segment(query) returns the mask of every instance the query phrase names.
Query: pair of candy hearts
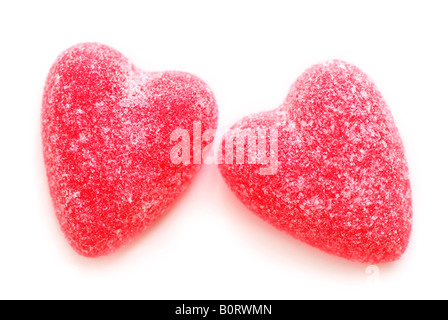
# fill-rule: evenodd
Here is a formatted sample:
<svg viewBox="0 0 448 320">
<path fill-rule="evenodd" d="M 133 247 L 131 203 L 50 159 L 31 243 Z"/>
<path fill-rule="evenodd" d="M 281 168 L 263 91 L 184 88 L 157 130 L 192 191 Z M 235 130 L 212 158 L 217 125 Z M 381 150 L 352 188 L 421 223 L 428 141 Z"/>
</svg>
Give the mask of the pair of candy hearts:
<svg viewBox="0 0 448 320">
<path fill-rule="evenodd" d="M 202 80 L 185 72 L 142 72 L 118 51 L 107 46 L 94 43 L 84 43 L 72 47 L 61 54 L 51 68 L 45 85 L 42 112 L 42 134 L 44 157 L 50 191 L 58 221 L 70 245 L 81 255 L 92 257 L 110 254 L 129 242 L 165 212 L 186 188 L 200 167 L 200 161 L 189 161 L 211 141 L 200 140 L 192 152 L 173 148 L 173 132 L 183 131 L 188 141 L 194 130 L 214 130 L 217 126 L 218 110 L 212 91 Z M 393 261 L 401 256 L 408 244 L 412 218 L 410 186 L 402 142 L 387 105 L 371 80 L 357 67 L 341 61 L 330 61 L 307 69 L 292 86 L 284 103 L 275 110 L 246 117 L 233 126 L 223 141 L 233 141 L 236 132 L 258 132 L 253 141 L 258 149 L 253 160 L 264 158 L 270 153 L 271 169 L 266 172 L 266 162 L 249 160 L 243 155 L 243 161 L 223 161 L 219 166 L 222 176 L 233 192 L 249 209 L 276 227 L 309 244 L 330 253 L 354 261 L 376 263 Z M 224 147 L 228 159 L 238 158 L 237 149 Z M 250 138 L 245 135 L 243 149 L 250 149 Z M 260 147 L 264 141 L 266 150 Z"/>
</svg>

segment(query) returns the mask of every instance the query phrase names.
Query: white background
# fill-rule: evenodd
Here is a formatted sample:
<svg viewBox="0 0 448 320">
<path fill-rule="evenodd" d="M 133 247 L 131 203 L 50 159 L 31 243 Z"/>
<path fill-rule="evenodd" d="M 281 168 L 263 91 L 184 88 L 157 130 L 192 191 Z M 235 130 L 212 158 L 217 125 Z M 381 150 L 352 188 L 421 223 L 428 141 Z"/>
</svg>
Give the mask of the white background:
<svg viewBox="0 0 448 320">
<path fill-rule="evenodd" d="M 221 1 L 77 1 L 70 2 L 2 1 L 0 5 L 0 252 L 0 299 L 333 299 L 405 299 L 448 298 L 448 208 L 447 134 L 448 104 L 448 7 L 445 1 Z M 47 72 L 59 53 L 77 43 L 86 41 L 102 42 L 119 50 L 141 68 L 148 71 L 179 70 L 195 73 L 209 84 L 216 96 L 220 114 L 219 125 L 223 130 L 245 115 L 275 108 L 283 101 L 290 86 L 306 67 L 326 59 L 339 58 L 357 65 L 373 78 L 391 108 L 405 144 L 412 180 L 414 208 L 414 225 L 409 247 L 400 261 L 374 267 L 350 262 L 326 254 L 301 243 L 267 224 L 247 210 L 226 187 L 215 165 L 205 166 L 189 189 L 169 212 L 130 244 L 111 256 L 95 259 L 78 256 L 67 244 L 55 218 L 48 192 L 41 153 L 40 134 L 40 101 Z"/>
</svg>

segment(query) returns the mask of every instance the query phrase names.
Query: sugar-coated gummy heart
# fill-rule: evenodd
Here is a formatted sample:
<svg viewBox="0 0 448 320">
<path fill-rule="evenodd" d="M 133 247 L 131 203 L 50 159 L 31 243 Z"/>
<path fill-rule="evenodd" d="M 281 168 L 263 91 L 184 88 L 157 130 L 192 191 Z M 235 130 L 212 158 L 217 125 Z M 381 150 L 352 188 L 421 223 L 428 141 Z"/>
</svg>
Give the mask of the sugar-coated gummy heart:
<svg viewBox="0 0 448 320">
<path fill-rule="evenodd" d="M 390 111 L 383 98 L 371 79 L 357 67 L 342 61 L 334 60 L 313 66 L 304 72 L 292 86 L 284 102 L 278 109 L 246 117 L 233 126 L 230 131 L 263 128 L 268 132 L 278 132 L 278 158 L 277 171 L 273 174 L 260 174 L 261 164 L 223 162 L 219 167 L 225 181 L 240 200 L 253 212 L 276 227 L 309 244 L 330 253 L 353 261 L 375 263 L 388 262 L 398 259 L 406 249 L 410 236 L 412 217 L 411 191 L 403 145 Z M 271 133 L 267 138 L 274 138 Z"/>
<path fill-rule="evenodd" d="M 186 188 L 201 165 L 196 163 L 176 165 L 170 161 L 170 152 L 173 144 L 169 135 L 176 129 L 183 128 L 191 134 L 194 121 L 200 121 L 203 130 L 217 128 L 217 107 L 212 92 L 204 82 L 192 74 L 174 71 L 160 72 L 144 72 L 135 67 L 127 58 L 113 48 L 95 43 L 84 43 L 73 46 L 61 54 L 51 68 L 45 85 L 42 110 L 42 134 L 44 158 L 50 190 L 57 218 L 70 245 L 81 255 L 92 257 L 110 254 L 127 243 L 146 228 L 162 214 Z"/>
</svg>

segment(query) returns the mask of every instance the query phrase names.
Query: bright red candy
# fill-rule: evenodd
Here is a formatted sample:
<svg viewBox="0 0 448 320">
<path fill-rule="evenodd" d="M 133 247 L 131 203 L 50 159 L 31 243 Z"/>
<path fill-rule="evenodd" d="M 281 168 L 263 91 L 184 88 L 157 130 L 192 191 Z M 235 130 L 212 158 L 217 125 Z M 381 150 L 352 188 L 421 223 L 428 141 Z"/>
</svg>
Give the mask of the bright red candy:
<svg viewBox="0 0 448 320">
<path fill-rule="evenodd" d="M 200 163 L 176 164 L 171 161 L 170 152 L 174 143 L 169 137 L 175 129 L 187 130 L 191 136 L 195 120 L 201 123 L 203 130 L 216 128 L 218 112 L 213 93 L 203 81 L 191 74 L 173 71 L 163 72 L 144 72 L 136 68 L 119 52 L 107 46 L 95 43 L 84 43 L 72 47 L 61 54 L 50 70 L 44 90 L 42 110 L 42 129 L 43 151 L 50 191 L 58 220 L 71 246 L 81 255 L 92 257 L 110 254 L 127 243 L 146 228 L 162 214 L 186 188 L 200 167 Z"/>
<path fill-rule="evenodd" d="M 315 65 L 304 72 L 292 86 L 284 103 L 276 110 L 249 116 L 238 122 L 226 136 L 238 129 L 242 132 L 249 129 L 267 132 L 265 155 L 277 158 L 278 164 L 273 161 L 261 163 L 246 158 L 244 163 L 226 162 L 225 157 L 219 167 L 224 179 L 231 189 L 244 204 L 259 216 L 276 227 L 305 242 L 324 251 L 353 261 L 374 263 L 389 262 L 400 258 L 408 245 L 412 220 L 411 191 L 403 145 L 389 109 L 374 83 L 359 68 L 342 61 L 331 61 Z M 260 174 L 260 169 L 275 168 L 269 173 Z M 245 140 L 245 148 L 250 150 L 249 140 Z"/>
</svg>

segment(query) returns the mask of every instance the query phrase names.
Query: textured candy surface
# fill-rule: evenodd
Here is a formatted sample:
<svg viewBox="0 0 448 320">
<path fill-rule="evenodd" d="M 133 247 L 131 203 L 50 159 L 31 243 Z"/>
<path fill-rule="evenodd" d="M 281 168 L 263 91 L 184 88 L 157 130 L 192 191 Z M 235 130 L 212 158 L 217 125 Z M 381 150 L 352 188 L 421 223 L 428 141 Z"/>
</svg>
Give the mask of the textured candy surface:
<svg viewBox="0 0 448 320">
<path fill-rule="evenodd" d="M 283 104 L 275 110 L 246 117 L 233 126 L 231 131 L 238 129 L 275 129 L 278 133 L 278 167 L 276 173 L 262 176 L 259 172 L 261 164 L 223 162 L 219 167 L 225 181 L 240 200 L 253 212 L 276 227 L 305 242 L 324 251 L 353 261 L 375 263 L 389 262 L 400 258 L 408 244 L 412 221 L 411 191 L 404 151 L 400 136 L 387 105 L 371 79 L 357 67 L 342 61 L 333 60 L 313 66 L 304 72 L 292 86 Z"/>
<path fill-rule="evenodd" d="M 73 46 L 61 54 L 51 68 L 45 85 L 42 109 L 42 135 L 44 158 L 50 190 L 57 218 L 70 245 L 81 255 L 92 257 L 110 254 L 127 243 L 141 232 L 163 213 L 186 188 L 201 165 L 196 163 L 184 164 L 174 164 L 170 159 L 170 150 L 174 147 L 169 135 L 176 129 L 182 128 L 192 134 L 194 121 L 200 121 L 204 130 L 216 128 L 218 115 L 215 100 L 211 90 L 202 80 L 188 73 L 174 71 L 160 72 L 144 72 L 135 67 L 119 52 L 107 46 L 95 43 L 84 43 Z"/>
</svg>

